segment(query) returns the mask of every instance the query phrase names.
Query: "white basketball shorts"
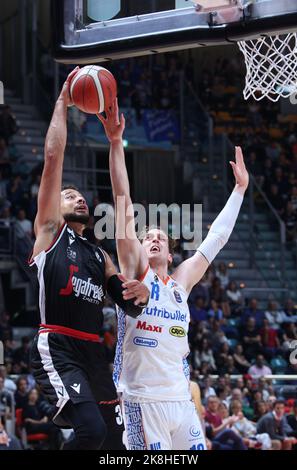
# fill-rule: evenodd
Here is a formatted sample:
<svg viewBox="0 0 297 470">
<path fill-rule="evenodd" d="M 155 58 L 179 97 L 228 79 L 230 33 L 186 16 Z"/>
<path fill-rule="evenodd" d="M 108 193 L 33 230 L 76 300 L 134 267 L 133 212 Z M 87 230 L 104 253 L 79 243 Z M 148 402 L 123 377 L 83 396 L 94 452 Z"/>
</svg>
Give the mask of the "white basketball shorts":
<svg viewBox="0 0 297 470">
<path fill-rule="evenodd" d="M 206 444 L 203 430 L 193 402 L 191 401 L 165 402 L 152 402 L 136 401 L 137 397 L 129 398 L 129 400 L 123 399 L 122 403 L 125 427 L 125 434 L 124 443 L 129 450 L 206 450 Z"/>
</svg>

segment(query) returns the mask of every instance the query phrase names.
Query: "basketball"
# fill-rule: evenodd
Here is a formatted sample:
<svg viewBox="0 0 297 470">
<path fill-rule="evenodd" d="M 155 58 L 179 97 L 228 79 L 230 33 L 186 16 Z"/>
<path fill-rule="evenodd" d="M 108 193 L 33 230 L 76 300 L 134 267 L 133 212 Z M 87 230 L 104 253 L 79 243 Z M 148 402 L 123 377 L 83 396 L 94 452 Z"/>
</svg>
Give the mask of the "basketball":
<svg viewBox="0 0 297 470">
<path fill-rule="evenodd" d="M 76 74 L 71 83 L 70 92 L 74 105 L 83 112 L 91 114 L 97 114 L 102 112 L 109 108 L 117 95 L 117 84 L 115 79 L 111 72 L 101 66 L 89 65 L 84 67 Z"/>
</svg>

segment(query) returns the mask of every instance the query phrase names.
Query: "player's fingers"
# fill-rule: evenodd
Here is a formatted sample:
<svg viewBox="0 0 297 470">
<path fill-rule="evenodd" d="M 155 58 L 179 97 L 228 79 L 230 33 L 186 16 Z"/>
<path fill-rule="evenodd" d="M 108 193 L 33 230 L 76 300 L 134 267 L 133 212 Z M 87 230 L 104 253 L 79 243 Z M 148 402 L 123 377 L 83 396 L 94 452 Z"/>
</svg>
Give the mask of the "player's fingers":
<svg viewBox="0 0 297 470">
<path fill-rule="evenodd" d="M 107 120 L 103 117 L 104 116 L 100 114 L 96 114 L 96 115 L 103 125 L 105 125 Z"/>
<path fill-rule="evenodd" d="M 240 146 L 237 146 L 236 149 L 236 163 L 242 165 L 244 164 L 244 162 L 242 150 Z"/>
<path fill-rule="evenodd" d="M 119 114 L 118 99 L 117 97 L 116 97 L 114 101 L 115 111 L 118 116 Z"/>
<path fill-rule="evenodd" d="M 105 111 L 107 118 L 109 119 L 111 118 L 113 114 L 112 112 L 112 108 L 110 107 L 108 108 L 106 108 Z"/>
<path fill-rule="evenodd" d="M 236 164 L 232 161 L 229 162 L 232 168 L 234 175 L 236 175 Z"/>
<path fill-rule="evenodd" d="M 120 120 L 120 124 L 123 129 L 125 126 L 125 118 L 123 114 L 124 113 L 121 113 Z"/>
<path fill-rule="evenodd" d="M 139 281 L 135 280 L 127 280 L 123 283 L 123 287 L 126 288 L 130 289 L 131 288 L 137 287 L 139 285 Z"/>
<path fill-rule="evenodd" d="M 119 272 L 118 277 L 123 283 L 129 282 L 129 279 L 121 273 L 120 274 Z"/>
<path fill-rule="evenodd" d="M 110 109 L 112 116 L 114 113 L 115 108 L 114 103 L 114 99 L 111 104 Z"/>
<path fill-rule="evenodd" d="M 79 70 L 79 66 L 76 66 L 74 70 L 71 71 L 67 77 L 66 82 L 70 82 L 72 79 L 75 74 L 76 76 L 76 74 Z"/>
<path fill-rule="evenodd" d="M 128 300 L 133 299 L 137 297 L 135 294 L 136 293 L 130 292 L 132 293 L 128 293 L 124 294 L 123 292 L 123 298 L 124 300 Z"/>
<path fill-rule="evenodd" d="M 136 293 L 138 292 L 134 290 L 136 289 L 125 289 L 123 292 L 123 296 L 125 299 L 128 295 L 131 299 L 131 295 L 133 297 L 135 297 L 139 294 Z"/>
</svg>

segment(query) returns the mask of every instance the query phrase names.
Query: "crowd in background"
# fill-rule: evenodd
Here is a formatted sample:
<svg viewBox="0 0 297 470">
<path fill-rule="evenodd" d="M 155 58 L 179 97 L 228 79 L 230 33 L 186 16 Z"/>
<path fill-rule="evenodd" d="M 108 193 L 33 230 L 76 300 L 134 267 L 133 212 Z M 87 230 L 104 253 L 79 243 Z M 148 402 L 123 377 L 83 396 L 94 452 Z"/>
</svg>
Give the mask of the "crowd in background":
<svg viewBox="0 0 297 470">
<path fill-rule="evenodd" d="M 189 334 L 190 352 L 189 359 L 192 377 L 200 386 L 209 448 L 234 449 L 259 448 L 288 449 L 294 445 L 293 438 L 297 438 L 297 403 L 288 396 L 296 396 L 296 382 L 290 382 L 295 391 L 284 383 L 283 387 L 263 377 L 272 374 L 297 374 L 297 366 L 289 361 L 291 342 L 297 339 L 297 309 L 290 298 L 282 306 L 271 300 L 265 309 L 259 308 L 257 299 L 244 299 L 244 293 L 224 263 L 217 262 L 210 267 L 200 283 L 194 287 L 189 299 L 191 318 Z M 297 123 L 288 122 L 280 115 L 279 106 L 270 102 L 248 103 L 248 114 L 242 98 L 242 70 L 237 60 L 216 62 L 214 74 L 203 70 L 197 77 L 191 58 L 184 67 L 177 54 L 162 58 L 158 55 L 150 61 L 142 58 L 131 61 L 120 61 L 114 68 L 119 84 L 119 101 L 122 107 L 134 107 L 140 121 L 142 110 L 147 108 L 178 109 L 180 71 L 183 67 L 186 79 L 192 83 L 208 111 L 212 113 L 216 131 L 226 130 L 233 142 L 245 148 L 249 168 L 286 224 L 288 243 L 296 240 L 297 216 Z M 1 429 L 11 417 L 13 399 L 17 408 L 23 410 L 23 424 L 28 433 L 43 432 L 49 436 L 49 446 L 58 449 L 62 436 L 51 423 L 53 410 L 35 387 L 35 383 L 30 371 L 29 351 L 31 338 L 23 337 L 20 345 L 15 343 L 12 312 L 3 311 L 0 316 L 0 340 L 4 342 L 5 365 L 0 368 L 0 448 L 10 445 L 17 448 L 19 444 L 13 436 L 5 437 Z M 18 129 L 13 114 L 7 105 L 0 109 L 0 237 L 2 246 L 7 242 L 3 228 L 14 225 L 17 239 L 34 239 L 32 228 L 37 206 L 37 197 L 41 173 L 40 167 L 30 174 L 18 163 L 18 156 L 12 139 Z M 108 357 L 112 364 L 116 342 L 116 315 L 114 305 L 107 299 L 104 306 L 105 324 L 102 332 Z M 186 257 L 180 243 L 174 257 L 174 267 Z M 213 381 L 209 374 L 218 374 L 219 378 Z M 241 375 L 237 380 L 231 380 L 230 375 Z M 97 195 L 90 206 L 96 206 Z M 93 238 L 91 224 L 88 230 Z"/>
</svg>

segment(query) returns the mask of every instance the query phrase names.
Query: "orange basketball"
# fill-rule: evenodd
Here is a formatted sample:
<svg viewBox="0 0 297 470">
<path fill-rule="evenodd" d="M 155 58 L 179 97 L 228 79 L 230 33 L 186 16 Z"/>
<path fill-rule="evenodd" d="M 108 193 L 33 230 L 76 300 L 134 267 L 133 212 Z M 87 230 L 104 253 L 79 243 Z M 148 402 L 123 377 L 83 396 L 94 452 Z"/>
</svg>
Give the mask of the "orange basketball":
<svg viewBox="0 0 297 470">
<path fill-rule="evenodd" d="M 70 85 L 70 92 L 74 105 L 83 112 L 93 114 L 101 113 L 110 107 L 117 94 L 117 84 L 115 79 L 111 72 L 101 66 L 89 65 L 82 68 L 73 78 Z"/>
</svg>

